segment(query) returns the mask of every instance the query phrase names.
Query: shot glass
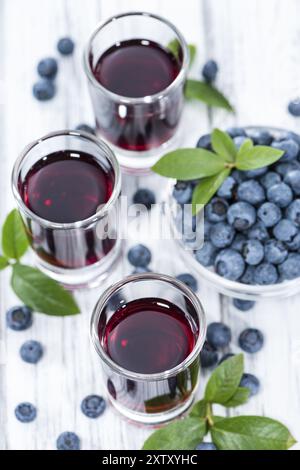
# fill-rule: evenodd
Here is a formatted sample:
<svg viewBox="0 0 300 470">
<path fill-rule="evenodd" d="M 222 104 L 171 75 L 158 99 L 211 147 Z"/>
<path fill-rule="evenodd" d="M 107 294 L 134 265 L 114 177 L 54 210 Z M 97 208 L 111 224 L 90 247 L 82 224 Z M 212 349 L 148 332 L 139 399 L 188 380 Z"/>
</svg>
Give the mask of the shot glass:
<svg viewBox="0 0 300 470">
<path fill-rule="evenodd" d="M 23 151 L 15 163 L 12 176 L 12 190 L 26 229 L 27 235 L 38 266 L 46 274 L 60 282 L 69 286 L 80 287 L 92 286 L 102 281 L 112 270 L 119 258 L 120 248 L 120 237 L 118 221 L 118 204 L 121 187 L 121 177 L 118 163 L 111 149 L 102 141 L 84 132 L 64 130 L 51 133 L 29 144 Z M 41 200 L 45 206 L 50 206 L 56 198 L 69 197 L 67 184 L 72 185 L 73 181 L 70 177 L 73 161 L 78 158 L 92 160 L 94 166 L 89 166 L 85 175 L 85 165 L 75 172 L 78 197 L 71 200 L 69 210 L 73 213 L 74 222 L 64 221 L 63 216 L 58 212 L 59 222 L 54 222 L 36 213 L 29 203 L 29 197 L 35 202 Z M 98 207 L 93 214 L 84 219 L 75 219 L 82 211 L 82 204 L 89 204 L 89 198 L 93 198 L 93 194 L 85 194 L 85 189 L 89 184 L 97 190 L 95 171 L 109 188 L 109 199 Z M 37 178 L 39 168 L 43 167 L 46 160 L 48 164 L 42 185 L 38 189 L 30 190 L 30 178 Z M 63 165 L 54 168 L 51 164 L 58 160 L 61 155 Z M 47 198 L 48 193 L 53 195 L 53 199 Z"/>
<path fill-rule="evenodd" d="M 147 273 L 127 277 L 106 290 L 100 298 L 94 310 L 91 321 L 91 340 L 101 361 L 103 377 L 109 399 L 116 410 L 127 419 L 143 424 L 156 425 L 166 422 L 185 412 L 192 405 L 198 385 L 200 364 L 199 357 L 206 335 L 206 321 L 202 306 L 196 295 L 181 282 L 167 275 Z M 175 359 L 172 367 L 165 366 Z M 153 373 L 141 372 L 150 369 Z M 136 348 L 140 348 L 138 354 Z"/>
<path fill-rule="evenodd" d="M 178 130 L 184 102 L 184 89 L 189 63 L 189 51 L 184 37 L 172 23 L 158 15 L 142 12 L 131 12 L 113 16 L 98 26 L 89 39 L 84 56 L 84 65 L 99 135 L 112 146 L 124 171 L 134 174 L 147 172 L 163 152 L 179 145 L 179 135 Z M 176 68 L 170 72 L 173 77 L 164 88 L 154 93 L 156 83 L 159 81 L 165 67 Z M 123 60 L 132 65 L 133 74 L 120 73 L 118 66 Z M 133 49 L 132 56 L 125 46 L 133 42 L 143 47 L 144 53 L 139 54 L 139 49 Z M 123 86 L 122 93 L 111 90 L 118 90 L 110 83 L 119 76 Z M 117 50 L 118 55 L 110 57 L 104 68 L 101 60 L 112 52 Z M 155 53 L 161 54 L 160 61 L 156 64 Z M 134 91 L 129 96 L 129 89 Z M 106 73 L 105 81 L 101 80 Z M 151 51 L 148 59 L 149 47 Z"/>
</svg>

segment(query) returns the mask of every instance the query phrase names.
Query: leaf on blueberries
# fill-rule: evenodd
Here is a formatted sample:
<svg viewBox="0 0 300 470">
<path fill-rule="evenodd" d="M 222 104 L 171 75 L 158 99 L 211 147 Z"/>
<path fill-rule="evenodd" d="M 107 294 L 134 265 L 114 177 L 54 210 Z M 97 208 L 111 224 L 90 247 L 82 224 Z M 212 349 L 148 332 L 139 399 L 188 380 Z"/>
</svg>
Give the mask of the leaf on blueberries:
<svg viewBox="0 0 300 470">
<path fill-rule="evenodd" d="M 26 306 L 27 305 L 37 312 L 41 312 L 49 315 L 60 316 L 74 315 L 80 312 L 78 307 L 72 295 L 59 284 L 38 270 L 38 269 L 16 263 L 13 267 L 13 272 L 11 281 L 11 285 L 14 291 Z"/>
<path fill-rule="evenodd" d="M 6 260 L 8 259 L 2 256 L 0 256 L 0 271 L 4 270 L 9 264 L 8 260 Z"/>
<path fill-rule="evenodd" d="M 214 129 L 211 135 L 211 142 L 213 150 L 218 154 L 223 156 L 228 162 L 234 162 L 237 154 L 237 149 L 232 139 L 228 133 L 224 132 L 219 129 Z"/>
<path fill-rule="evenodd" d="M 196 402 L 194 406 L 192 408 L 189 414 L 190 417 L 196 417 L 205 418 L 207 413 L 207 404 L 205 400 L 201 400 L 197 402 Z"/>
<path fill-rule="evenodd" d="M 205 103 L 210 106 L 223 108 L 229 111 L 233 112 L 234 110 L 233 106 L 229 102 L 228 100 L 221 92 L 211 85 L 203 81 L 188 79 L 186 83 L 185 93 L 186 99 L 196 99 Z"/>
<path fill-rule="evenodd" d="M 257 145 L 246 148 L 242 146 L 239 151 L 236 158 L 236 168 L 243 171 L 252 170 L 264 167 L 270 165 L 274 163 L 280 159 L 284 153 L 283 151 L 266 146 L 261 146 Z"/>
<path fill-rule="evenodd" d="M 254 416 L 240 416 L 236 417 L 224 419 L 215 423 L 211 430 L 212 440 L 219 450 L 285 450 L 290 448 L 296 442 L 293 437 L 285 426 L 279 422 L 269 418 Z"/>
<path fill-rule="evenodd" d="M 229 408 L 232 407 L 236 407 L 240 405 L 244 404 L 248 401 L 250 393 L 250 389 L 243 387 L 238 387 L 236 391 L 232 397 L 225 403 L 224 402 L 224 406 Z"/>
<path fill-rule="evenodd" d="M 225 404 L 236 392 L 239 386 L 244 369 L 244 364 L 243 355 L 239 354 L 221 363 L 213 372 L 206 386 L 205 393 L 205 399 L 207 402 Z"/>
<path fill-rule="evenodd" d="M 204 149 L 196 148 L 187 148 L 185 149 L 179 149 L 165 154 L 152 168 L 152 170 L 162 176 L 174 178 L 180 180 L 190 180 L 214 175 L 223 170 L 226 163 L 226 160 L 222 157 L 214 153 Z"/>
<path fill-rule="evenodd" d="M 239 150 L 239 153 L 241 153 L 249 150 L 253 148 L 253 141 L 249 138 L 247 138 L 242 144 Z"/>
<path fill-rule="evenodd" d="M 2 246 L 3 254 L 8 258 L 14 259 L 18 260 L 24 255 L 28 248 L 29 244 L 28 240 L 22 219 L 17 209 L 13 209 L 8 215 L 4 223 L 2 230 Z"/>
<path fill-rule="evenodd" d="M 200 418 L 188 417 L 172 423 L 154 432 L 145 442 L 143 448 L 145 450 L 193 450 L 199 442 L 201 442 L 206 432 L 206 424 L 205 420 Z"/>
<path fill-rule="evenodd" d="M 195 216 L 201 209 L 203 205 L 207 204 L 217 191 L 224 181 L 229 175 L 231 170 L 229 169 L 224 169 L 216 175 L 202 179 L 195 188 L 193 192 L 192 203 L 192 212 Z"/>
</svg>

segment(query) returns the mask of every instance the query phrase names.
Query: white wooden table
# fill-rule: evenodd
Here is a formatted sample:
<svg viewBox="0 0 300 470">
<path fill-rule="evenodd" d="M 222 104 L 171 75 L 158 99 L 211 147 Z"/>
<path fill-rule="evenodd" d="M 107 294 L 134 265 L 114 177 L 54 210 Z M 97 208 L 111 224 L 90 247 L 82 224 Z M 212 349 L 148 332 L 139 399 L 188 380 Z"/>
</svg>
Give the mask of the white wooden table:
<svg viewBox="0 0 300 470">
<path fill-rule="evenodd" d="M 235 117 L 216 110 L 210 113 L 202 104 L 190 104 L 185 111 L 185 143 L 193 146 L 198 136 L 216 126 L 260 124 L 279 126 L 300 130 L 300 122 L 288 115 L 286 107 L 289 100 L 299 95 L 300 71 L 300 2 L 296 0 L 184 0 L 55 0 L 0 0 L 0 202 L 1 224 L 13 204 L 10 187 L 10 176 L 13 164 L 23 146 L 33 139 L 55 129 L 72 127 L 82 122 L 92 122 L 92 113 L 82 66 L 82 51 L 89 34 L 98 22 L 115 13 L 135 9 L 156 12 L 170 19 L 182 30 L 188 42 L 197 43 L 198 54 L 194 69 L 195 75 L 207 58 L 215 58 L 220 66 L 218 85 L 230 98 L 237 110 Z M 88 329 L 92 308 L 101 290 L 77 294 L 83 312 L 80 316 L 65 319 L 36 315 L 32 329 L 18 333 L 5 328 L 5 311 L 18 302 L 9 287 L 9 273 L 2 273 L 0 280 L 1 327 L 0 332 L 0 449 L 54 449 L 57 435 L 66 430 L 75 431 L 80 436 L 83 449 L 139 449 L 149 432 L 125 423 L 109 408 L 99 420 L 89 420 L 80 411 L 80 400 L 90 393 L 103 393 L 99 363 L 89 342 Z M 244 327 L 255 326 L 265 332 L 266 344 L 262 351 L 246 359 L 246 369 L 259 377 L 263 386 L 260 394 L 250 400 L 249 404 L 230 413 L 264 414 L 284 421 L 300 441 L 300 298 L 296 297 L 286 300 L 260 302 L 251 312 L 243 313 L 233 309 L 230 301 L 201 285 L 199 293 L 209 320 L 223 320 L 233 329 L 233 352 L 238 351 L 237 336 Z M 55 47 L 58 37 L 71 35 L 77 43 L 74 57 L 62 59 L 57 81 L 58 93 L 53 101 L 42 104 L 32 99 L 31 88 L 36 76 L 35 65 L 41 57 L 55 54 Z M 175 275 L 190 270 L 178 258 L 177 250 L 158 248 L 159 242 L 146 242 L 141 224 L 135 236 L 153 248 L 154 256 L 152 268 Z M 45 346 L 45 356 L 36 367 L 21 361 L 18 351 L 21 344 L 27 339 L 38 339 Z M 31 424 L 18 423 L 14 415 L 14 407 L 21 401 L 30 401 L 38 407 L 38 418 Z M 139 186 L 152 187 L 158 180 L 154 177 L 130 181 L 131 192 Z M 120 270 L 115 276 L 119 277 L 131 271 L 125 257 Z"/>
</svg>

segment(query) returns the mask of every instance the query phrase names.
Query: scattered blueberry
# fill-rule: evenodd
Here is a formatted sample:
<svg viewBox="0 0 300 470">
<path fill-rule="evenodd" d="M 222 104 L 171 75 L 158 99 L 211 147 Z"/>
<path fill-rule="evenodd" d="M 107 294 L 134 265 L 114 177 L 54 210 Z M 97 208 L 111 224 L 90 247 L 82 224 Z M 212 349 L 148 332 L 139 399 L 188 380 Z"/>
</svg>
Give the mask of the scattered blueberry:
<svg viewBox="0 0 300 470">
<path fill-rule="evenodd" d="M 38 63 L 37 69 L 39 74 L 42 78 L 53 79 L 54 79 L 57 74 L 58 69 L 58 65 L 56 59 L 52 58 L 49 57 L 42 60 Z"/>
<path fill-rule="evenodd" d="M 33 322 L 33 318 L 32 311 L 29 307 L 25 306 L 16 306 L 18 307 L 13 307 L 8 310 L 6 314 L 6 320 L 7 326 L 11 329 L 15 331 L 22 331 L 27 329 L 31 326 Z"/>
<path fill-rule="evenodd" d="M 207 266 L 212 266 L 214 263 L 215 258 L 216 254 L 216 248 L 211 242 L 207 241 L 203 244 L 203 245 L 201 249 L 200 249 L 195 252 L 195 256 L 198 262 L 204 266 L 209 267 Z"/>
<path fill-rule="evenodd" d="M 240 298 L 235 298 L 233 301 L 233 305 L 239 310 L 244 312 L 247 311 L 251 310 L 255 305 L 255 301 L 239 299 Z"/>
<path fill-rule="evenodd" d="M 37 82 L 33 85 L 33 94 L 36 99 L 40 101 L 46 101 L 51 99 L 55 96 L 56 90 L 54 83 L 52 81 L 46 80 L 45 79 Z"/>
<path fill-rule="evenodd" d="M 223 222 L 220 222 L 214 225 L 213 225 L 210 231 L 210 235 L 211 241 L 214 246 L 218 248 L 224 248 L 230 246 L 234 238 L 235 234 L 233 227 L 228 224 Z"/>
<path fill-rule="evenodd" d="M 63 55 L 70 55 L 73 53 L 75 45 L 73 40 L 72 39 L 68 37 L 64 37 L 59 40 L 57 46 L 58 51 Z"/>
<path fill-rule="evenodd" d="M 217 61 L 212 60 L 208 60 L 203 67 L 202 71 L 202 75 L 205 81 L 206 81 L 209 83 L 215 81 L 217 74 L 218 70 L 218 66 L 216 62 Z"/>
<path fill-rule="evenodd" d="M 141 274 L 153 272 L 147 267 L 136 267 L 132 273 L 133 274 Z"/>
<path fill-rule="evenodd" d="M 288 254 L 288 252 L 283 242 L 280 241 L 275 239 L 271 239 L 266 242 L 265 247 L 265 259 L 268 263 L 275 264 L 280 264 L 287 258 Z"/>
<path fill-rule="evenodd" d="M 285 152 L 281 158 L 280 159 L 281 162 L 289 162 L 297 158 L 297 157 L 299 153 L 299 145 L 292 139 L 284 139 L 286 140 L 276 141 L 272 143 L 272 147 L 281 150 Z"/>
<path fill-rule="evenodd" d="M 269 263 L 264 262 L 257 266 L 255 268 L 253 276 L 254 283 L 260 285 L 268 285 L 275 284 L 278 280 L 278 273 L 274 265 Z"/>
<path fill-rule="evenodd" d="M 222 198 L 218 197 L 215 197 L 206 205 L 205 210 L 205 214 L 209 222 L 217 223 L 217 222 L 225 221 L 228 208 L 228 204 L 226 200 Z"/>
<path fill-rule="evenodd" d="M 207 340 L 209 343 L 211 345 L 216 349 L 222 348 L 228 346 L 231 340 L 231 331 L 229 327 L 223 323 L 219 322 L 214 322 L 210 324 L 209 323 L 207 330 Z"/>
<path fill-rule="evenodd" d="M 260 387 L 260 383 L 257 377 L 252 374 L 246 373 L 244 373 L 241 380 L 240 384 L 240 387 L 248 388 L 250 392 L 250 397 L 256 395 L 259 391 Z"/>
<path fill-rule="evenodd" d="M 215 262 L 215 268 L 217 273 L 223 277 L 235 281 L 239 279 L 242 275 L 245 269 L 245 263 L 241 254 L 236 251 L 232 249 L 225 249 L 220 251 L 217 256 Z"/>
<path fill-rule="evenodd" d="M 279 174 L 275 172 L 271 171 L 269 171 L 260 178 L 260 182 L 262 185 L 266 190 L 270 188 L 270 187 L 280 183 L 281 182 L 281 178 Z"/>
<path fill-rule="evenodd" d="M 36 407 L 30 403 L 26 402 L 19 404 L 15 409 L 15 415 L 18 420 L 23 423 L 27 423 L 31 422 L 36 418 L 37 412 Z"/>
<path fill-rule="evenodd" d="M 76 126 L 75 130 L 80 131 L 86 132 L 93 135 L 96 135 L 96 130 L 92 126 L 83 123 Z"/>
<path fill-rule="evenodd" d="M 257 221 L 247 232 L 247 235 L 249 239 L 254 239 L 263 242 L 267 241 L 269 238 L 269 233 L 265 225 L 261 221 Z"/>
<path fill-rule="evenodd" d="M 300 115 L 300 99 L 294 99 L 296 100 L 292 100 L 288 105 L 288 110 L 291 115 L 295 117 L 299 117 Z"/>
<path fill-rule="evenodd" d="M 198 148 L 210 149 L 211 147 L 211 136 L 210 134 L 206 134 L 202 136 L 201 136 L 196 145 L 197 149 Z"/>
<path fill-rule="evenodd" d="M 90 418 L 97 418 L 101 415 L 102 415 L 105 410 L 106 406 L 106 402 L 105 401 L 101 396 L 95 395 L 89 395 L 82 401 L 81 405 L 81 409 L 84 415 L 85 415 Z"/>
<path fill-rule="evenodd" d="M 234 178 L 232 176 L 228 176 L 223 183 L 219 189 L 217 193 L 218 197 L 226 199 L 231 199 L 233 196 L 234 191 L 236 186 L 236 182 Z"/>
<path fill-rule="evenodd" d="M 66 451 L 70 450 L 80 450 L 80 440 L 78 436 L 75 433 L 71 432 L 64 432 L 57 437 L 56 445 L 58 450 L 62 450 Z"/>
<path fill-rule="evenodd" d="M 247 264 L 252 265 L 257 265 L 263 260 L 264 256 L 264 248 L 261 242 L 257 240 L 253 239 L 249 239 L 244 245 L 242 251 L 243 256 Z"/>
<path fill-rule="evenodd" d="M 290 253 L 285 261 L 278 266 L 278 269 L 282 280 L 289 280 L 294 279 L 300 276 L 300 254 L 294 253 Z"/>
<path fill-rule="evenodd" d="M 191 203 L 193 191 L 193 188 L 190 182 L 181 181 L 177 181 L 176 185 L 174 187 L 173 192 L 173 196 L 178 203 L 184 205 L 182 204 L 187 204 Z"/>
<path fill-rule="evenodd" d="M 287 207 L 286 212 L 286 218 L 293 222 L 296 226 L 300 227 L 300 199 L 296 199 Z"/>
<path fill-rule="evenodd" d="M 195 292 L 198 290 L 198 283 L 194 276 L 188 273 L 184 273 L 177 276 L 176 277 L 177 279 L 182 282 L 188 287 Z"/>
<path fill-rule="evenodd" d="M 284 178 L 284 182 L 288 184 L 292 189 L 294 193 L 298 196 L 300 195 L 300 170 L 292 170 L 288 172 Z"/>
<path fill-rule="evenodd" d="M 20 351 L 20 355 L 23 360 L 24 361 L 28 363 L 35 364 L 40 360 L 43 355 L 43 348 L 40 342 L 31 340 L 27 341 L 21 346 Z"/>
<path fill-rule="evenodd" d="M 292 201 L 293 197 L 293 194 L 291 189 L 287 184 L 282 182 L 283 183 L 275 184 L 276 185 L 270 187 L 267 191 L 267 197 L 269 201 L 274 203 L 280 207 L 280 208 L 284 208 L 288 206 Z"/>
<path fill-rule="evenodd" d="M 145 246 L 141 244 L 140 244 L 131 248 L 128 253 L 128 261 L 135 267 L 145 267 L 151 262 L 151 258 L 152 258 L 150 250 Z"/>
<path fill-rule="evenodd" d="M 202 367 L 204 368 L 208 368 L 216 366 L 218 362 L 218 354 L 217 350 L 206 341 L 205 342 L 202 349 L 200 353 L 200 362 Z"/>
<path fill-rule="evenodd" d="M 227 215 L 227 219 L 229 224 L 233 226 L 237 230 L 242 231 L 247 229 L 251 227 L 255 223 L 256 219 L 256 212 L 253 206 L 246 202 L 238 202 L 231 205 L 228 210 Z"/>
<path fill-rule="evenodd" d="M 238 137 L 240 136 L 247 137 L 247 135 L 244 129 L 240 127 L 231 127 L 226 130 L 226 131 L 230 136 L 232 138 Z"/>
<path fill-rule="evenodd" d="M 141 204 L 145 206 L 148 210 L 150 210 L 152 205 L 154 205 L 156 201 L 154 193 L 149 189 L 145 188 L 141 188 L 136 191 L 136 192 L 133 197 L 133 200 L 134 204 Z"/>
<path fill-rule="evenodd" d="M 266 203 L 262 204 L 258 210 L 257 214 L 258 218 L 262 221 L 266 228 L 267 227 L 272 227 L 277 224 L 280 220 L 282 216 L 281 209 L 275 204 L 271 202 L 264 202 Z"/>
<path fill-rule="evenodd" d="M 274 237 L 278 240 L 285 242 L 291 242 L 298 232 L 298 230 L 294 223 L 291 220 L 287 219 L 283 219 L 278 222 L 278 224 L 274 227 L 273 231 Z"/>
<path fill-rule="evenodd" d="M 223 355 L 219 361 L 219 365 L 220 364 L 230 358 L 236 355 L 232 353 L 227 353 Z"/>
<path fill-rule="evenodd" d="M 202 451 L 206 451 L 217 450 L 216 446 L 213 443 L 209 442 L 203 442 L 199 444 L 198 444 L 196 448 L 194 449 L 197 450 Z"/>
<path fill-rule="evenodd" d="M 248 353 L 255 353 L 259 351 L 262 347 L 264 342 L 264 338 L 262 332 L 257 329 L 251 328 L 247 328 L 249 329 L 246 329 L 240 334 L 239 339 L 239 346 L 240 346 L 242 350 Z"/>
<path fill-rule="evenodd" d="M 259 182 L 253 179 L 252 179 L 245 181 L 240 184 L 237 189 L 237 197 L 240 201 L 244 201 L 250 203 L 248 204 L 256 205 L 261 204 L 264 200 L 265 202 L 265 191 L 263 187 L 261 186 Z"/>
</svg>

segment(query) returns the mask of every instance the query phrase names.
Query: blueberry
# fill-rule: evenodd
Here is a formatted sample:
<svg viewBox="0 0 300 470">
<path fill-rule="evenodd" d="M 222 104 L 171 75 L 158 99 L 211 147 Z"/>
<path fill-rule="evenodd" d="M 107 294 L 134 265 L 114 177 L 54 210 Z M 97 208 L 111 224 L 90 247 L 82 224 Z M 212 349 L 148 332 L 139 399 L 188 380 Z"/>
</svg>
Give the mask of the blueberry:
<svg viewBox="0 0 300 470">
<path fill-rule="evenodd" d="M 271 132 L 265 131 L 261 131 L 259 132 L 255 132 L 250 134 L 249 137 L 252 139 L 254 144 L 256 145 L 260 145 L 267 146 L 271 145 L 273 138 L 272 134 L 269 133 Z"/>
<path fill-rule="evenodd" d="M 248 138 L 243 136 L 238 136 L 233 139 L 235 145 L 237 149 L 240 149 L 243 144 Z"/>
<path fill-rule="evenodd" d="M 264 189 L 260 184 L 259 182 L 253 179 L 251 179 L 241 183 L 238 187 L 237 192 L 237 196 L 240 201 L 244 201 L 249 203 L 253 205 L 257 205 L 261 203 L 265 200 L 265 193 Z"/>
<path fill-rule="evenodd" d="M 278 278 L 278 274 L 276 269 L 274 265 L 270 263 L 265 262 L 255 267 L 253 278 L 254 283 L 260 285 L 269 285 L 274 284 L 277 282 Z"/>
<path fill-rule="evenodd" d="M 213 443 L 209 442 L 203 442 L 199 444 L 198 444 L 196 448 L 194 449 L 197 450 L 202 451 L 206 451 L 217 450 L 216 446 Z"/>
<path fill-rule="evenodd" d="M 233 170 L 235 171 L 232 171 L 231 175 L 237 183 L 240 183 L 246 180 L 246 178 L 245 171 Z"/>
<path fill-rule="evenodd" d="M 244 245 L 242 251 L 243 256 L 247 264 L 252 265 L 257 265 L 263 260 L 264 256 L 264 248 L 261 242 L 257 240 L 253 239 L 249 239 Z"/>
<path fill-rule="evenodd" d="M 178 181 L 174 187 L 173 192 L 173 196 L 178 203 L 184 205 L 182 204 L 187 204 L 191 203 L 193 191 L 193 187 L 192 187 L 191 183 L 183 181 Z"/>
<path fill-rule="evenodd" d="M 250 179 L 255 179 L 266 174 L 268 170 L 267 166 L 262 168 L 260 168 L 252 170 L 248 170 L 244 172 L 246 177 Z"/>
<path fill-rule="evenodd" d="M 300 232 L 298 232 L 293 238 L 291 241 L 286 241 L 285 244 L 287 248 L 291 251 L 298 251 L 300 248 Z"/>
<path fill-rule="evenodd" d="M 209 240 L 210 236 L 210 232 L 212 225 L 213 224 L 211 224 L 206 220 L 204 220 L 204 241 Z"/>
<path fill-rule="evenodd" d="M 128 261 L 135 267 L 145 267 L 151 262 L 151 258 L 152 258 L 150 250 L 145 246 L 141 244 L 140 244 L 131 248 L 128 253 Z"/>
<path fill-rule="evenodd" d="M 198 283 L 194 276 L 188 273 L 184 273 L 179 275 L 175 278 L 182 282 L 192 290 L 195 292 L 198 290 Z"/>
<path fill-rule="evenodd" d="M 40 101 L 46 101 L 51 99 L 55 96 L 56 90 L 54 83 L 48 80 L 40 80 L 33 85 L 33 94 L 36 99 Z"/>
<path fill-rule="evenodd" d="M 272 186 L 281 182 L 281 178 L 279 174 L 273 171 L 269 171 L 260 178 L 260 182 L 262 185 L 266 190 L 270 188 Z"/>
<path fill-rule="evenodd" d="M 217 74 L 218 70 L 218 66 L 215 60 L 210 60 L 206 62 L 202 69 L 202 75 L 205 81 L 206 81 L 209 83 L 215 81 Z"/>
<path fill-rule="evenodd" d="M 240 280 L 242 283 L 246 284 L 251 285 L 255 284 L 254 279 L 254 275 L 255 267 L 250 265 L 249 264 L 246 268 L 244 273 Z"/>
<path fill-rule="evenodd" d="M 203 368 L 207 368 L 214 367 L 218 362 L 218 354 L 217 350 L 206 341 L 205 341 L 202 349 L 200 353 L 200 361 L 201 365 Z"/>
<path fill-rule="evenodd" d="M 58 450 L 67 450 L 65 451 L 71 450 L 69 451 L 76 450 L 80 450 L 80 440 L 78 436 L 75 433 L 71 432 L 64 432 L 58 436 L 56 443 L 56 446 Z"/>
<path fill-rule="evenodd" d="M 219 361 L 219 365 L 228 359 L 236 355 L 232 353 L 227 353 L 223 355 Z"/>
<path fill-rule="evenodd" d="M 278 163 L 273 167 L 278 174 L 282 177 L 283 177 L 290 171 L 300 169 L 300 165 L 298 161 L 291 161 L 293 162 L 285 163 Z"/>
<path fill-rule="evenodd" d="M 62 38 L 58 41 L 57 46 L 58 51 L 63 55 L 70 55 L 73 53 L 75 45 L 73 40 L 72 39 L 68 37 L 63 37 L 65 38 Z"/>
<path fill-rule="evenodd" d="M 135 204 L 139 204 L 143 205 L 149 210 L 150 210 L 152 205 L 154 205 L 156 201 L 154 193 L 149 189 L 145 188 L 141 188 L 136 191 L 136 192 L 133 197 L 133 203 Z"/>
<path fill-rule="evenodd" d="M 236 230 L 241 231 L 246 230 L 254 224 L 256 220 L 256 212 L 253 206 L 246 202 L 238 202 L 231 205 L 228 210 L 227 215 L 227 219 L 229 224 L 233 226 Z"/>
<path fill-rule="evenodd" d="M 239 345 L 243 351 L 250 353 L 255 353 L 259 351 L 262 347 L 264 342 L 264 338 L 262 332 L 257 329 L 249 328 L 247 329 L 246 329 L 240 334 L 238 342 L 239 342 Z"/>
<path fill-rule="evenodd" d="M 255 305 L 255 301 L 246 300 L 235 298 L 233 301 L 233 305 L 239 310 L 244 312 L 247 311 L 251 310 Z"/>
<path fill-rule="evenodd" d="M 238 137 L 240 136 L 247 137 L 246 131 L 241 127 L 231 127 L 226 130 L 226 131 L 230 136 L 232 138 Z"/>
<path fill-rule="evenodd" d="M 106 402 L 105 401 L 101 396 L 95 395 L 90 395 L 83 399 L 83 400 L 81 404 L 81 410 L 83 414 L 90 418 L 97 418 L 101 415 L 102 415 L 105 410 L 106 406 Z"/>
<path fill-rule="evenodd" d="M 217 197 L 218 196 L 221 198 L 227 199 L 231 199 L 233 196 L 234 191 L 236 186 L 236 182 L 234 178 L 232 176 L 228 176 L 223 183 L 219 189 L 217 193 Z"/>
<path fill-rule="evenodd" d="M 27 423 L 31 422 L 35 419 L 37 414 L 37 410 L 35 406 L 30 403 L 26 402 L 19 404 L 15 409 L 15 415 L 18 420 L 23 423 Z"/>
<path fill-rule="evenodd" d="M 296 195 L 300 195 L 300 170 L 291 170 L 293 171 L 289 171 L 284 178 L 284 182 L 288 184 Z"/>
<path fill-rule="evenodd" d="M 40 360 L 43 355 L 43 348 L 41 344 L 39 342 L 31 340 L 32 341 L 27 341 L 21 346 L 20 351 L 20 355 L 23 360 L 24 361 L 28 363 L 35 364 Z"/>
<path fill-rule="evenodd" d="M 80 131 L 86 132 L 93 135 L 96 135 L 96 129 L 87 124 L 85 124 L 83 123 L 76 126 L 75 130 Z"/>
<path fill-rule="evenodd" d="M 285 242 L 292 242 L 294 238 L 298 232 L 298 230 L 294 223 L 291 220 L 287 219 L 283 219 L 278 222 L 278 224 L 274 227 L 273 231 L 274 237 L 278 240 Z"/>
<path fill-rule="evenodd" d="M 240 253 L 232 249 L 225 249 L 220 251 L 216 258 L 215 263 L 215 268 L 217 273 L 223 277 L 235 281 L 239 279 L 242 275 L 245 269 L 245 263 Z"/>
<path fill-rule="evenodd" d="M 243 235 L 240 233 L 238 233 L 235 237 L 231 245 L 231 249 L 232 248 L 241 253 L 245 242 L 247 241 L 247 238 Z"/>
<path fill-rule="evenodd" d="M 198 141 L 196 145 L 197 148 L 211 149 L 211 136 L 210 134 L 206 134 L 202 136 L 201 136 Z"/>
<path fill-rule="evenodd" d="M 242 387 L 249 389 L 250 393 L 249 397 L 256 395 L 259 391 L 260 387 L 260 383 L 257 377 L 252 374 L 246 373 L 245 372 L 242 376 L 239 386 Z"/>
<path fill-rule="evenodd" d="M 287 219 L 294 223 L 296 226 L 300 227 L 300 199 L 296 199 L 287 207 L 286 211 L 286 215 Z"/>
<path fill-rule="evenodd" d="M 247 232 L 248 238 L 251 239 L 255 239 L 264 242 L 269 239 L 269 233 L 263 222 L 259 221 L 258 220 Z"/>
<path fill-rule="evenodd" d="M 282 280 L 289 280 L 297 278 L 300 276 L 300 254 L 294 253 L 290 253 L 287 258 L 283 263 L 279 265 L 278 269 Z"/>
<path fill-rule="evenodd" d="M 285 246 L 281 241 L 273 239 L 271 239 L 266 242 L 265 247 L 265 259 L 268 263 L 275 264 L 279 264 L 283 262 L 287 257 L 288 256 L 288 252 Z"/>
<path fill-rule="evenodd" d="M 207 241 L 206 241 L 202 247 L 202 248 L 198 250 L 195 252 L 195 256 L 198 262 L 204 266 L 208 267 L 213 265 L 214 263 L 215 258 L 216 254 L 216 248 L 211 242 Z"/>
<path fill-rule="evenodd" d="M 288 105 L 288 110 L 291 115 L 295 117 L 299 117 L 300 115 L 300 100 L 299 98 L 291 101 Z"/>
<path fill-rule="evenodd" d="M 293 198 L 293 194 L 291 188 L 285 183 L 280 183 L 273 186 L 271 186 L 267 191 L 267 197 L 269 201 L 274 203 L 280 207 L 281 208 L 287 207 L 291 202 Z"/>
<path fill-rule="evenodd" d="M 262 221 L 266 228 L 267 227 L 272 227 L 277 224 L 280 220 L 282 216 L 282 214 L 280 208 L 275 204 L 271 202 L 264 202 L 266 203 L 262 204 L 258 210 L 257 214 L 258 218 Z"/>
<path fill-rule="evenodd" d="M 211 345 L 216 349 L 222 348 L 228 346 L 231 340 L 231 331 L 229 327 L 223 323 L 219 322 L 214 322 L 210 324 L 209 323 L 207 330 L 207 340 L 209 343 Z"/>
<path fill-rule="evenodd" d="M 230 225 L 226 223 L 222 222 L 220 222 L 214 225 L 213 225 L 210 231 L 210 235 L 211 241 L 215 247 L 220 248 L 224 248 L 230 245 L 231 245 L 232 242 L 234 238 L 235 234 L 234 228 Z"/>
<path fill-rule="evenodd" d="M 225 220 L 228 208 L 228 204 L 226 200 L 219 197 L 216 197 L 211 200 L 209 204 L 206 205 L 205 210 L 205 214 L 208 220 L 211 222 L 215 223 L 220 222 Z"/>
<path fill-rule="evenodd" d="M 281 162 L 289 162 L 297 158 L 297 157 L 299 153 L 299 146 L 294 140 L 290 139 L 284 139 L 286 140 L 276 141 L 272 143 L 272 148 L 278 149 L 284 151 L 283 155 L 280 159 Z"/>
<path fill-rule="evenodd" d="M 133 274 L 141 274 L 153 272 L 147 267 L 136 267 L 132 273 Z"/>
<path fill-rule="evenodd" d="M 52 58 L 45 58 L 39 62 L 37 68 L 39 75 L 43 78 L 54 79 L 57 73 L 58 69 L 58 65 L 56 59 Z"/>
<path fill-rule="evenodd" d="M 7 326 L 11 329 L 15 331 L 22 331 L 27 329 L 32 326 L 33 320 L 32 310 L 26 306 L 17 306 L 9 309 L 6 314 L 6 320 Z"/>
</svg>

